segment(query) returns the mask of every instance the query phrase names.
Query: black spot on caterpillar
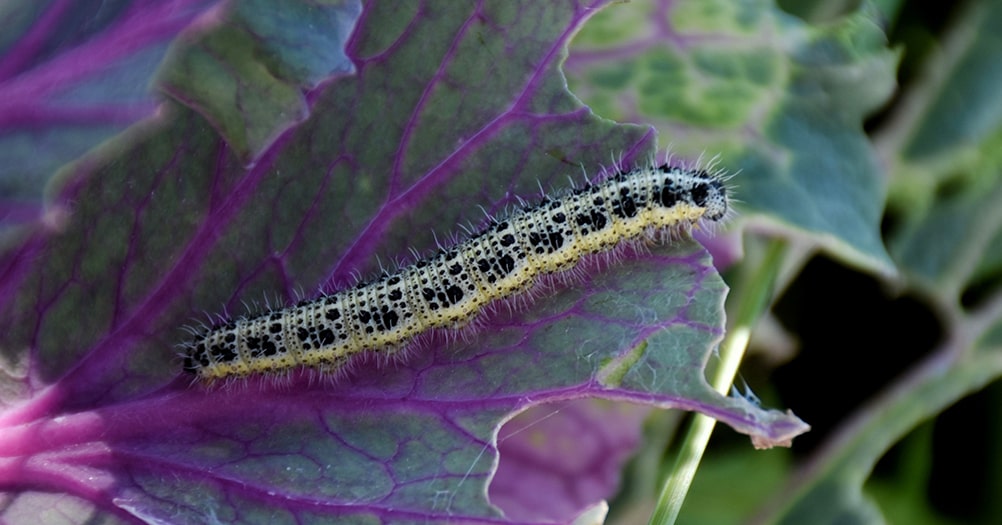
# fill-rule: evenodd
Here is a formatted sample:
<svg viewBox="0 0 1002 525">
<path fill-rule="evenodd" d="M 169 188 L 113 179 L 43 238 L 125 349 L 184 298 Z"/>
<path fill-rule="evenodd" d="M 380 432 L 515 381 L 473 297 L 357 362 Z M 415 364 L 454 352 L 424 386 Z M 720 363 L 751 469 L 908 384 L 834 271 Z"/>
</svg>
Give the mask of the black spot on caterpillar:
<svg viewBox="0 0 1002 525">
<path fill-rule="evenodd" d="M 656 238 L 670 238 L 672 232 L 686 230 L 699 221 L 721 222 L 729 211 L 728 193 L 720 177 L 702 169 L 689 169 L 665 164 L 622 171 L 597 184 L 586 184 L 561 195 L 543 198 L 539 203 L 519 209 L 459 243 L 373 281 L 280 310 L 234 320 L 203 330 L 185 345 L 184 370 L 208 381 L 260 373 L 286 372 L 301 365 L 336 372 L 353 356 L 361 352 L 395 351 L 429 329 L 462 326 L 492 301 L 505 299 L 531 288 L 540 276 L 571 269 L 586 255 L 608 251 L 625 242 Z"/>
</svg>

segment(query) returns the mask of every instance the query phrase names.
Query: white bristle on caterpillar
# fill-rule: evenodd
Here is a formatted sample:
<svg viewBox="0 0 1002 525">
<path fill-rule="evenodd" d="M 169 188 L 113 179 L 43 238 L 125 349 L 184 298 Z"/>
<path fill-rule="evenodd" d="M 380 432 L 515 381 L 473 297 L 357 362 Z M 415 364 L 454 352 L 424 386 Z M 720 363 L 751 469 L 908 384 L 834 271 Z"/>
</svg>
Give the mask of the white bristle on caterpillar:
<svg viewBox="0 0 1002 525">
<path fill-rule="evenodd" d="M 608 252 L 625 243 L 646 239 L 665 240 L 699 222 L 715 223 L 725 220 L 730 210 L 728 193 L 720 174 L 702 169 L 653 164 L 617 173 L 596 184 L 589 183 L 561 195 L 545 197 L 537 204 L 520 208 L 460 242 L 373 281 L 289 307 L 251 317 L 239 318 L 198 332 L 184 347 L 184 370 L 207 382 L 256 374 L 286 373 L 297 367 L 311 367 L 322 372 L 338 372 L 352 356 L 365 352 L 395 352 L 429 329 L 461 327 L 493 302 L 510 298 L 528 290 L 544 275 L 570 270 L 586 255 Z"/>
</svg>

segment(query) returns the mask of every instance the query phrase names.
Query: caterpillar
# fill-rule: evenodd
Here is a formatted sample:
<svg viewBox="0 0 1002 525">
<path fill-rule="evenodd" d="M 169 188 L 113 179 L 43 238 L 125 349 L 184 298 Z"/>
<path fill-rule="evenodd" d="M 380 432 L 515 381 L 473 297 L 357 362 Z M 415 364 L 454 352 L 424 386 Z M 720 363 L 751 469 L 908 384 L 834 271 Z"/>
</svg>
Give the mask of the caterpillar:
<svg viewBox="0 0 1002 525">
<path fill-rule="evenodd" d="M 184 344 L 183 370 L 206 382 L 242 376 L 290 371 L 297 367 L 311 367 L 323 372 L 340 370 L 350 357 L 363 352 L 394 351 L 407 345 L 414 337 L 435 328 L 462 326 L 492 301 L 504 299 L 530 289 L 541 276 L 571 269 L 586 255 L 610 251 L 625 242 L 669 237 L 676 231 L 687 231 L 699 221 L 717 222 L 726 218 L 729 208 L 728 193 L 719 174 L 702 169 L 652 163 L 647 166 L 617 172 L 598 184 L 588 183 L 560 195 L 542 198 L 536 205 L 525 205 L 503 218 L 491 220 L 485 228 L 457 244 L 372 281 L 279 310 L 233 320 L 195 332 L 192 340 Z"/>
</svg>

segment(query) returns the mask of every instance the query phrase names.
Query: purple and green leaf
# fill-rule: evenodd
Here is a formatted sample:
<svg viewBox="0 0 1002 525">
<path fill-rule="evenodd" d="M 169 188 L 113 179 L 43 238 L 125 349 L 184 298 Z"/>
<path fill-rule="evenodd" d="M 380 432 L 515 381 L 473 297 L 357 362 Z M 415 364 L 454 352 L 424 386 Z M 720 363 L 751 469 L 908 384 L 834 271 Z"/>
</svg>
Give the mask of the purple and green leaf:
<svg viewBox="0 0 1002 525">
<path fill-rule="evenodd" d="M 741 173 L 735 181 L 741 220 L 827 249 L 839 258 L 890 276 L 895 270 L 880 237 L 879 227 L 886 189 L 874 151 L 861 125 L 864 117 L 886 102 L 896 86 L 894 73 L 899 54 L 889 49 L 873 8 L 866 8 L 825 26 L 811 26 L 775 7 L 772 1 L 733 2 L 725 0 L 650 1 L 633 9 L 606 9 L 582 31 L 566 67 L 572 90 L 599 114 L 626 122 L 649 122 L 670 140 L 674 152 L 691 156 L 719 154 L 726 167 Z"/>
<path fill-rule="evenodd" d="M 501 509 L 491 503 L 487 486 L 515 494 L 509 475 L 517 475 L 521 494 L 553 484 L 552 470 L 498 471 L 499 429 L 512 415 L 535 406 L 596 397 L 705 412 L 764 443 L 783 443 L 805 429 L 798 418 L 713 393 L 702 372 L 723 332 L 725 287 L 702 246 L 690 241 L 620 255 L 616 263 L 586 260 L 577 279 L 543 288 L 527 308 L 495 308 L 483 315 L 473 336 L 458 341 L 436 332 L 400 360 L 370 359 L 335 384 L 251 380 L 232 388 L 190 387 L 175 354 L 183 329 L 209 312 L 234 316 L 256 311 L 263 300 L 282 303 L 352 284 L 354 274 L 377 274 L 381 262 L 410 261 L 409 248 L 425 254 L 437 247 L 433 231 L 447 236 L 463 224 L 477 225 L 523 199 L 570 187 L 582 168 L 593 174 L 613 156 L 642 163 L 656 150 L 653 129 L 600 119 L 568 92 L 560 68 L 570 38 L 605 1 L 590 4 L 511 3 L 365 5 L 337 2 L 277 6 L 262 1 L 212 7 L 176 44 L 158 77 L 174 100 L 161 102 L 156 113 L 62 170 L 45 201 L 45 219 L 21 227 L 5 246 L 0 275 L 0 351 L 4 369 L 0 483 L 6 495 L 3 517 L 10 522 L 35 522 L 41 508 L 53 510 L 49 520 L 196 522 L 377 521 L 549 522 L 569 520 L 614 490 L 616 477 L 607 447 L 584 451 L 604 467 L 563 478 L 590 490 L 570 490 L 552 504 L 511 496 Z M 624 418 L 600 416 L 599 408 L 556 406 L 551 437 L 563 435 L 574 419 L 620 426 Z M 598 442 L 630 443 L 636 433 L 597 427 Z M 42 25 L 22 32 L 55 39 Z M 571 448 L 554 465 L 584 453 Z"/>
<path fill-rule="evenodd" d="M 206 0 L 138 1 L 10 0 L 0 6 L 0 166 L 0 227 L 35 221 L 46 212 L 40 200 L 45 185 L 59 168 L 138 121 L 149 118 L 158 108 L 158 100 L 149 89 L 150 81 L 170 43 L 191 21 L 214 3 Z"/>
</svg>

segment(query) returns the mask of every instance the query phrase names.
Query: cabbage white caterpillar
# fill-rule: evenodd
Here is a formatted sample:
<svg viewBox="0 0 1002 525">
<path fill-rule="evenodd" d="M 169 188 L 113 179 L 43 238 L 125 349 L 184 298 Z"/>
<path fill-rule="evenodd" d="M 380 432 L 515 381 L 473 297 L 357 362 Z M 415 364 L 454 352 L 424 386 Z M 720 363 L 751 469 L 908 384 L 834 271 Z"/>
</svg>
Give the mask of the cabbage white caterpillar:
<svg viewBox="0 0 1002 525">
<path fill-rule="evenodd" d="M 586 255 L 610 251 L 625 242 L 647 239 L 668 239 L 674 231 L 686 231 L 699 221 L 723 221 L 729 210 L 728 192 L 720 176 L 703 169 L 654 164 L 617 173 L 598 184 L 587 184 L 515 211 L 461 242 L 391 273 L 348 289 L 257 316 L 236 319 L 199 332 L 185 345 L 184 370 L 208 381 L 261 373 L 286 372 L 301 365 L 325 371 L 338 371 L 351 356 L 364 352 L 394 351 L 407 345 L 414 337 L 432 329 L 462 326 L 493 301 L 506 299 L 531 288 L 541 276 L 571 269 Z"/>
</svg>

